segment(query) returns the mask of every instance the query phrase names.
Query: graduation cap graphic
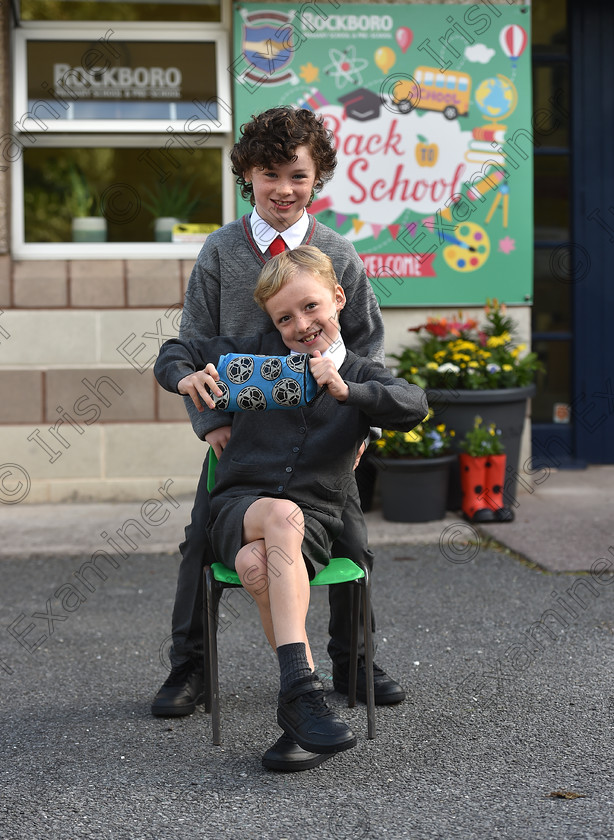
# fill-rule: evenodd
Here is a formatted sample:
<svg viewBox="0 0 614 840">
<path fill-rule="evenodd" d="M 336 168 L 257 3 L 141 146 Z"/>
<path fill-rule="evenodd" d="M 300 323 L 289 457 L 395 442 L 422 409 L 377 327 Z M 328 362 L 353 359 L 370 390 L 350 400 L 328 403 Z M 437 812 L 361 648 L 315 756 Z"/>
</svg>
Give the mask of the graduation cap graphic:
<svg viewBox="0 0 614 840">
<path fill-rule="evenodd" d="M 343 119 L 350 118 L 360 121 L 367 121 L 379 117 L 382 101 L 379 95 L 365 88 L 359 88 L 352 92 L 340 97 L 338 101 L 342 103 L 344 107 Z"/>
</svg>

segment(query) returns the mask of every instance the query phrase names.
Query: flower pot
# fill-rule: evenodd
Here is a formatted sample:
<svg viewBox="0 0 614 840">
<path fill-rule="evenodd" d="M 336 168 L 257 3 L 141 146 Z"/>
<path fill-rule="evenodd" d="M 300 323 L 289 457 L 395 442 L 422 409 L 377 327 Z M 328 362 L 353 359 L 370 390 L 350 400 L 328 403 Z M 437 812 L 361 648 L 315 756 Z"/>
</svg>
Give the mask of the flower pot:
<svg viewBox="0 0 614 840">
<path fill-rule="evenodd" d="M 513 521 L 514 515 L 510 508 L 505 506 L 503 495 L 506 467 L 506 455 L 502 454 L 494 455 L 474 456 L 467 453 L 459 453 L 459 462 L 460 482 L 462 497 L 462 510 L 465 518 L 472 522 L 508 522 Z"/>
<path fill-rule="evenodd" d="M 455 431 L 453 449 L 459 453 L 459 445 L 465 435 L 473 426 L 476 414 L 481 416 L 486 427 L 493 422 L 500 430 L 507 460 L 504 494 L 505 503 L 508 507 L 515 504 L 521 440 L 525 421 L 527 400 L 535 394 L 535 385 L 506 389 L 480 390 L 426 389 L 427 399 L 437 422 L 442 422 Z M 448 503 L 448 510 L 459 510 L 462 506 L 462 499 L 458 463 L 454 463 L 451 469 Z"/>
<path fill-rule="evenodd" d="M 433 458 L 377 459 L 380 501 L 383 518 L 389 521 L 406 522 L 421 522 L 439 520 L 445 518 L 450 468 L 457 459 L 456 455 L 452 454 Z"/>
<path fill-rule="evenodd" d="M 72 220 L 72 238 L 74 242 L 107 242 L 107 222 L 105 217 L 74 217 Z"/>
<path fill-rule="evenodd" d="M 175 217 L 158 217 L 154 223 L 154 234 L 156 242 L 172 242 L 172 237 L 173 227 L 178 224 L 180 224 L 180 220 Z"/>
</svg>

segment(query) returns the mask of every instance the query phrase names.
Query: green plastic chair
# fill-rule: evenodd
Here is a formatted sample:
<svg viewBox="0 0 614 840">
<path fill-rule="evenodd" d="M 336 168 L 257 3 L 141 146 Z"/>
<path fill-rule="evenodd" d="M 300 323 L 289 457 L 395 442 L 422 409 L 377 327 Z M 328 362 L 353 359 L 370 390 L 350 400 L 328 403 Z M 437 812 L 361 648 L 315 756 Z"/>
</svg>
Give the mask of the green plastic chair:
<svg viewBox="0 0 614 840">
<path fill-rule="evenodd" d="M 212 717 L 212 741 L 214 745 L 221 745 L 220 699 L 219 694 L 217 635 L 220 597 L 226 588 L 241 588 L 240 579 L 236 572 L 217 562 L 204 565 L 203 578 L 203 616 L 204 638 L 205 710 Z M 351 584 L 354 588 L 352 603 L 350 663 L 348 707 L 356 706 L 356 689 L 358 658 L 358 631 L 361 602 L 364 616 L 371 616 L 371 586 L 369 569 L 363 564 L 359 564 L 347 558 L 332 558 L 327 566 L 321 569 L 310 582 L 311 586 Z M 375 700 L 374 695 L 371 620 L 364 620 L 364 627 L 367 715 L 367 735 L 369 739 L 375 739 Z M 207 488 L 210 493 L 214 485 L 217 459 L 211 447 L 209 451 Z"/>
</svg>

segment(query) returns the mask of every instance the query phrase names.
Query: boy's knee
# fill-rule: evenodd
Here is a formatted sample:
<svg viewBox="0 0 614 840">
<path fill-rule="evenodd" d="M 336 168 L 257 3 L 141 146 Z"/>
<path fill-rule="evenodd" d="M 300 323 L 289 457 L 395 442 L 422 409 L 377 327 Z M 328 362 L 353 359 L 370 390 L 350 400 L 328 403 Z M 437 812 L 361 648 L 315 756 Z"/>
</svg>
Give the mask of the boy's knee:
<svg viewBox="0 0 614 840">
<path fill-rule="evenodd" d="M 291 529 L 299 533 L 302 537 L 304 534 L 304 517 L 301 509 L 297 504 L 289 500 L 279 499 L 272 504 L 269 510 L 267 518 L 267 524 L 278 529 Z"/>
<path fill-rule="evenodd" d="M 266 571 L 266 556 L 264 542 L 263 540 L 258 540 L 242 546 L 236 555 L 235 564 L 236 571 L 240 574 L 240 570 L 245 570 L 251 567 L 256 567 Z"/>
</svg>

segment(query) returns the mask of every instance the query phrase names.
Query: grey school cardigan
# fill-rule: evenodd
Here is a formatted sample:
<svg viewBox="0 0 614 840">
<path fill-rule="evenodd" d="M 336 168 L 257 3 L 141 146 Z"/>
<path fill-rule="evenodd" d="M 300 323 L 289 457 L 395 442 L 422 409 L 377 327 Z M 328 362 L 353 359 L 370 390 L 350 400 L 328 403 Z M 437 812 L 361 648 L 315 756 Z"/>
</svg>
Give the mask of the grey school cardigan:
<svg viewBox="0 0 614 840">
<path fill-rule="evenodd" d="M 348 399 L 342 404 L 324 391 L 306 408 L 238 412 L 234 415 L 233 432 L 217 466 L 215 487 L 211 494 L 211 520 L 212 524 L 225 502 L 239 498 L 268 497 L 289 498 L 320 522 L 326 529 L 331 539 L 335 539 L 342 531 L 341 517 L 353 478 L 353 466 L 358 449 L 373 425 L 403 431 L 410 430 L 423 420 L 429 409 L 423 389 L 393 376 L 382 364 L 348 351 L 346 358 L 338 372 L 350 388 Z M 268 355 L 287 355 L 288 351 L 276 331 L 261 336 L 233 337 L 190 341 L 171 339 L 164 344 L 154 368 L 155 377 L 165 389 L 177 393 L 177 384 L 182 378 L 210 362 L 217 363 L 220 354 L 234 352 Z M 203 414 L 216 416 L 219 412 L 205 408 Z"/>
<path fill-rule="evenodd" d="M 264 333 L 274 329 L 267 314 L 259 308 L 252 298 L 259 273 L 267 261 L 252 237 L 249 216 L 246 215 L 209 235 L 203 246 L 192 271 L 185 297 L 179 336 L 183 339 L 212 338 L 216 336 Z M 352 245 L 342 237 L 310 216 L 308 230 L 302 243 L 316 246 L 330 257 L 339 282 L 346 294 L 346 304 L 340 315 L 341 330 L 346 347 L 359 355 L 384 363 L 384 334 L 381 313 L 361 260 Z M 211 430 L 232 423 L 232 415 L 216 412 L 198 413 L 190 399 L 186 397 L 185 402 L 195 433 L 203 440 Z"/>
</svg>

